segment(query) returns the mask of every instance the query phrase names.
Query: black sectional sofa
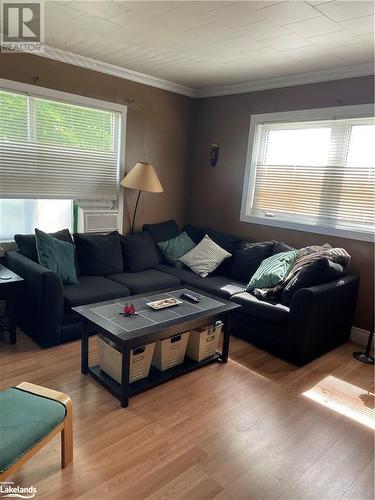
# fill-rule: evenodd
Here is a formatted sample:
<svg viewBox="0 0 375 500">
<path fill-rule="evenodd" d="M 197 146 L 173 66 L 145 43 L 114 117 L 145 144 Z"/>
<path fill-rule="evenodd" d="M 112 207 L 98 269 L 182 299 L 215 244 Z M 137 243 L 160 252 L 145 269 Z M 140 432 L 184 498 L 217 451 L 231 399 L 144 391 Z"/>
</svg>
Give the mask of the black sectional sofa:
<svg viewBox="0 0 375 500">
<path fill-rule="evenodd" d="M 298 365 L 303 365 L 348 340 L 350 332 L 359 279 L 353 275 L 347 275 L 326 284 L 300 289 L 293 295 L 289 307 L 279 302 L 260 300 L 245 291 L 246 284 L 261 260 L 275 253 L 289 249 L 283 243 L 271 241 L 257 244 L 255 253 L 254 244 L 243 242 L 239 238 L 189 224 L 183 228 L 197 244 L 206 234 L 234 256 L 227 260 L 208 278 L 201 278 L 188 269 L 177 269 L 164 262 L 156 244 L 177 236 L 181 231 L 173 220 L 145 226 L 143 232 L 125 237 L 116 233 L 105 235 L 74 234 L 76 249 L 76 266 L 79 285 L 63 285 L 60 277 L 37 263 L 35 243 L 32 236 L 28 236 L 26 248 L 6 252 L 6 262 L 8 267 L 25 279 L 24 286 L 20 287 L 16 302 L 17 321 L 22 330 L 43 348 L 80 338 L 82 326 L 80 318 L 73 312 L 71 307 L 134 294 L 165 289 L 186 284 L 241 304 L 242 308 L 233 317 L 232 332 L 269 351 Z M 68 231 L 57 233 L 60 239 L 72 241 Z"/>
</svg>

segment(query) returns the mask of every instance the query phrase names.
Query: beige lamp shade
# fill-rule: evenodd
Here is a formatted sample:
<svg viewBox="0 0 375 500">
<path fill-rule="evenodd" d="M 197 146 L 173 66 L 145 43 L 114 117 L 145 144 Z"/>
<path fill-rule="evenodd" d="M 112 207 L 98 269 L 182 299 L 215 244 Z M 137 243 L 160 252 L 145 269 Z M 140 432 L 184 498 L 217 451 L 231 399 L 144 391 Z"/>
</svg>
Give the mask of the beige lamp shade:
<svg viewBox="0 0 375 500">
<path fill-rule="evenodd" d="M 131 189 L 148 192 L 158 193 L 164 191 L 153 165 L 146 162 L 138 162 L 132 169 L 123 179 L 120 184 L 124 187 Z"/>
</svg>

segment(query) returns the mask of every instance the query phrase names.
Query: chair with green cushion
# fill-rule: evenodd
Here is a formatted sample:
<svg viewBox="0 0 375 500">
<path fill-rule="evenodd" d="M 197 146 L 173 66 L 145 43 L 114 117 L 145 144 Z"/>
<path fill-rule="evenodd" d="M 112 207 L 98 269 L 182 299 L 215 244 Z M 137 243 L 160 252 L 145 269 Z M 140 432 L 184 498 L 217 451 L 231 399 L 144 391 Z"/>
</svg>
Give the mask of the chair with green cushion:
<svg viewBox="0 0 375 500">
<path fill-rule="evenodd" d="M 63 468 L 72 461 L 73 453 L 72 420 L 72 402 L 66 394 L 29 383 L 25 382 L 17 386 L 0 392 L 0 481 L 4 480 L 18 471 L 20 467 L 55 436 L 61 432 L 61 464 Z"/>
</svg>

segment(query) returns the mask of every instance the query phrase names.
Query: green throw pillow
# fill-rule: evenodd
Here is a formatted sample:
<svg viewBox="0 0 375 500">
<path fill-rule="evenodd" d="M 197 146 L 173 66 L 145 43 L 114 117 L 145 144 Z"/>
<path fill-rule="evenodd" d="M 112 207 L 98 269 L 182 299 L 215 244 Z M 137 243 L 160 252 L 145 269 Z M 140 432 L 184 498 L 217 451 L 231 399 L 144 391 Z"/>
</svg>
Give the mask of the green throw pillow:
<svg viewBox="0 0 375 500">
<path fill-rule="evenodd" d="M 278 284 L 286 277 L 294 263 L 298 253 L 298 251 L 289 251 L 287 252 L 283 252 L 273 255 L 262 261 L 262 262 L 250 280 L 249 284 L 247 286 L 246 291 L 252 291 L 256 288 L 272 288 Z"/>
<path fill-rule="evenodd" d="M 178 236 L 167 241 L 159 242 L 158 246 L 165 260 L 172 265 L 178 268 L 184 267 L 182 263 L 179 261 L 180 257 L 181 257 L 191 250 L 196 246 L 192 239 L 188 235 L 185 231 Z"/>
<path fill-rule="evenodd" d="M 37 251 L 39 263 L 48 269 L 57 273 L 62 279 L 64 284 L 78 284 L 75 267 L 75 245 L 61 241 L 38 229 L 35 229 Z"/>
</svg>

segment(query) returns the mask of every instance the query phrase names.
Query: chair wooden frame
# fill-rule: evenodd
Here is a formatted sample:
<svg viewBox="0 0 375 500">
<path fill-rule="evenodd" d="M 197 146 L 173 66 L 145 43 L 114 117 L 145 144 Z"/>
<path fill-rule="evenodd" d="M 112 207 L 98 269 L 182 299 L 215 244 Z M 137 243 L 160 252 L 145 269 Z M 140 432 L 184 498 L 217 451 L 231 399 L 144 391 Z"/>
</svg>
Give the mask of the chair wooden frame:
<svg viewBox="0 0 375 500">
<path fill-rule="evenodd" d="M 72 462 L 73 458 L 73 408 L 71 399 L 64 393 L 26 382 L 24 382 L 15 387 L 26 392 L 60 402 L 66 407 L 66 415 L 64 421 L 60 424 L 48 434 L 31 449 L 27 452 L 14 464 L 0 474 L 0 481 L 3 481 L 17 472 L 22 466 L 54 437 L 61 432 L 61 467 L 64 468 Z"/>
</svg>

